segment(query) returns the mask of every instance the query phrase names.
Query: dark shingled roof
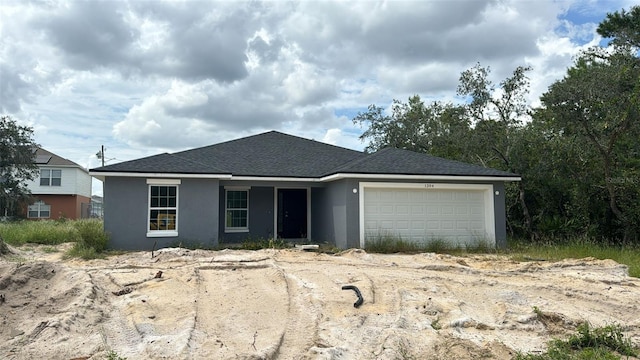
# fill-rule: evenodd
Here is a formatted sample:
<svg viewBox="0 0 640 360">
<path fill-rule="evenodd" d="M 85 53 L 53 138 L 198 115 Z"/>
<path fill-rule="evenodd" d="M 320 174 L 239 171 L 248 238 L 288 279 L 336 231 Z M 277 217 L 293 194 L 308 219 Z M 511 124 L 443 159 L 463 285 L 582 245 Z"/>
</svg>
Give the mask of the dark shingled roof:
<svg viewBox="0 0 640 360">
<path fill-rule="evenodd" d="M 209 164 L 204 164 L 184 158 L 174 154 L 163 153 L 161 154 L 110 165 L 90 170 L 101 172 L 121 172 L 144 173 L 165 173 L 188 174 L 226 174 L 229 173 Z"/>
<path fill-rule="evenodd" d="M 181 152 L 175 155 L 191 160 L 209 164 L 222 169 L 236 176 L 259 176 L 296 177 L 319 177 L 331 170 L 351 160 L 364 156 L 361 152 L 277 132 L 273 131 L 205 147 Z"/>
<path fill-rule="evenodd" d="M 462 162 L 450 160 L 421 153 L 394 148 L 386 148 L 355 161 L 348 163 L 333 172 L 338 173 L 382 174 L 407 175 L 438 175 L 512 177 L 514 174 L 507 172 L 470 164 Z"/>
<path fill-rule="evenodd" d="M 167 153 L 98 168 L 90 171 L 99 172 L 165 173 L 188 174 L 226 174 L 236 176 L 318 178 L 338 173 L 365 174 L 486 176 L 501 177 L 517 176 L 511 173 L 431 156 L 405 150 L 389 148 L 370 154 L 335 146 L 274 131 L 172 154 Z"/>
</svg>

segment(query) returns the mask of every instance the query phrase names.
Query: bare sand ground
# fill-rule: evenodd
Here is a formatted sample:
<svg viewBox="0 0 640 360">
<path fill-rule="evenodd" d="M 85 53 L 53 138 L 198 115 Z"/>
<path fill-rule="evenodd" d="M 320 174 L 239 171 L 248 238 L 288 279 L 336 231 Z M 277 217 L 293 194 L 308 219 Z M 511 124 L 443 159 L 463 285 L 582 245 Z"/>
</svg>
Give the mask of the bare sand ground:
<svg viewBox="0 0 640 360">
<path fill-rule="evenodd" d="M 0 359 L 106 359 L 110 350 L 127 359 L 509 359 L 519 352 L 543 352 L 548 340 L 572 334 L 580 322 L 588 321 L 594 326 L 620 324 L 633 342 L 640 343 L 640 279 L 627 277 L 627 267 L 609 260 L 584 259 L 555 262 L 515 262 L 504 256 L 490 255 L 459 257 L 429 253 L 413 255 L 378 255 L 354 249 L 335 255 L 295 250 L 207 251 L 175 248 L 149 252 L 135 252 L 92 261 L 62 260 L 61 252 L 45 252 L 46 247 L 31 247 L 0 257 L 0 323 Z M 365 301 L 361 307 L 355 308 L 356 292 L 340 288 L 345 285 L 357 285 Z"/>
</svg>

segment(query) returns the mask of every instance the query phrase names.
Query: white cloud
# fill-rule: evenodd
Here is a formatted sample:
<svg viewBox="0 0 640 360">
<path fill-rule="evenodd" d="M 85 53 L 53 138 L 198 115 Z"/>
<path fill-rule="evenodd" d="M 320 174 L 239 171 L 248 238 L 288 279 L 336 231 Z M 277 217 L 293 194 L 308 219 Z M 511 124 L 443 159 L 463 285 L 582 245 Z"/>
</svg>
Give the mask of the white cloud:
<svg viewBox="0 0 640 360">
<path fill-rule="evenodd" d="M 515 0 L 462 0 L 451 1 L 381 1 L 231 2 L 209 1 L 165 2 L 153 1 L 86 2 L 70 1 L 32 2 L 0 2 L 0 110 L 34 127 L 37 141 L 54 151 L 77 162 L 98 165 L 87 161 L 104 143 L 112 157 L 121 160 L 214 143 L 273 129 L 353 148 L 363 148 L 357 137 L 363 130 L 352 125 L 350 117 L 372 104 L 388 106 L 393 98 L 404 101 L 415 93 L 428 100 L 454 99 L 459 74 L 478 62 L 491 68 L 494 82 L 499 82 L 520 65 L 533 65 L 531 100 L 533 104 L 552 82 L 562 77 L 578 51 L 600 40 L 594 34 L 596 24 L 609 12 L 631 7 L 634 1 L 614 2 L 603 0 L 525 1 Z"/>
</svg>

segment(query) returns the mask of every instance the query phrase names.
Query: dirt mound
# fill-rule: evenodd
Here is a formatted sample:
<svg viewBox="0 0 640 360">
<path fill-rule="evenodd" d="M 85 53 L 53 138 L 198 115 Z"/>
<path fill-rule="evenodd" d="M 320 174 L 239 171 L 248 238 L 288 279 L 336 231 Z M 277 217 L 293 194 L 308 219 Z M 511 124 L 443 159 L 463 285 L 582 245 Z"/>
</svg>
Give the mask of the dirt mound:
<svg viewBox="0 0 640 360">
<path fill-rule="evenodd" d="M 632 341 L 640 343 L 640 303 L 640 280 L 627 277 L 626 267 L 611 261 L 587 259 L 552 262 L 516 262 L 501 256 L 460 257 L 432 254 L 400 255 L 377 255 L 354 249 L 335 255 L 289 250 L 235 251 L 213 251 L 177 249 L 164 249 L 154 252 L 130 253 L 94 261 L 64 260 L 43 254 L 49 261 L 31 261 L 16 263 L 0 259 L 0 294 L 6 295 L 6 301 L 0 305 L 0 358 L 16 359 L 31 358 L 65 359 L 78 358 L 104 359 L 109 349 L 128 359 L 184 359 L 199 358 L 232 359 L 386 359 L 409 358 L 439 359 L 512 358 L 516 352 L 542 351 L 550 339 L 575 332 L 576 325 L 587 320 L 596 327 L 615 323 L 623 325 Z M 355 307 L 356 293 L 341 289 L 346 285 L 356 286 L 364 299 L 362 306 Z"/>
<path fill-rule="evenodd" d="M 70 269 L 62 265 L 46 262 L 0 264 L 0 270 L 0 293 L 5 301 L 0 305 L 0 343 L 2 343 L 0 355 L 11 358 L 14 354 L 19 358 L 40 357 L 43 353 L 56 354 L 62 357 L 75 357 L 80 351 L 88 354 L 100 351 L 101 335 L 97 330 L 104 317 L 105 303 L 100 297 L 96 287 L 92 282 L 90 275 L 80 270 Z M 71 338 L 93 345 L 86 349 L 75 349 L 66 342 Z"/>
<path fill-rule="evenodd" d="M 1 237 L 0 238 L 0 256 L 13 253 L 13 252 L 10 246 L 3 241 Z"/>
</svg>

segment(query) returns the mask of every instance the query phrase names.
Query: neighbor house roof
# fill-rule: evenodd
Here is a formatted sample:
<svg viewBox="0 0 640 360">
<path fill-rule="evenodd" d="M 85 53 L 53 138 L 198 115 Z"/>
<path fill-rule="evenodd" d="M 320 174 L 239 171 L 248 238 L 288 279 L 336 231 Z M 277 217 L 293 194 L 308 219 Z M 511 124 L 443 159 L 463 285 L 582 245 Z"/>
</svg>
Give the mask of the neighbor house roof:
<svg viewBox="0 0 640 360">
<path fill-rule="evenodd" d="M 188 174 L 214 174 L 232 177 L 321 178 L 339 174 L 368 174 L 478 176 L 513 178 L 518 176 L 511 173 L 404 150 L 388 148 L 369 154 L 274 131 L 171 154 L 167 153 L 92 169 L 92 174 L 97 176 L 111 174 L 137 173 Z"/>
</svg>

